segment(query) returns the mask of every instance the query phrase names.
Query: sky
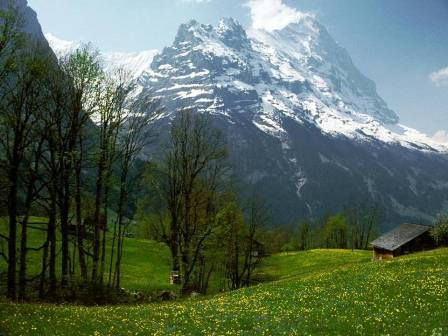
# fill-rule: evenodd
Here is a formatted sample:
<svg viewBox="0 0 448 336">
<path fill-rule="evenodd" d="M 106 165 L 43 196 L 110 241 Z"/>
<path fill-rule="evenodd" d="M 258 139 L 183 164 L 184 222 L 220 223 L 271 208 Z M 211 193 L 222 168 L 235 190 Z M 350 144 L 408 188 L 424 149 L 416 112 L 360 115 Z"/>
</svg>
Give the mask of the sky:
<svg viewBox="0 0 448 336">
<path fill-rule="evenodd" d="M 245 26 L 270 30 L 279 29 L 284 25 L 295 20 L 304 13 L 313 13 L 340 45 L 347 49 L 359 69 L 376 82 L 379 93 L 393 110 L 399 115 L 402 123 L 434 136 L 441 141 L 448 141 L 448 0 L 253 0 L 28 0 L 30 6 L 36 11 L 44 31 L 64 40 L 93 42 L 100 50 L 129 52 L 163 48 L 172 44 L 179 25 L 193 19 L 202 23 L 217 24 L 221 17 L 233 17 Z"/>
</svg>

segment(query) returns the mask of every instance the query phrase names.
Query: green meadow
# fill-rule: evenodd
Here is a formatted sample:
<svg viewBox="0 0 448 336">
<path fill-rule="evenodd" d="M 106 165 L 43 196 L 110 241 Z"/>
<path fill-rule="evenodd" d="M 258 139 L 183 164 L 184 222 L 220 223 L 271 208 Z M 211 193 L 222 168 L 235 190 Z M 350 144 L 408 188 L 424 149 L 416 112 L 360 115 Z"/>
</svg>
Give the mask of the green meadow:
<svg viewBox="0 0 448 336">
<path fill-rule="evenodd" d="M 164 290 L 174 290 L 168 283 L 170 274 L 170 253 L 166 245 L 158 242 L 145 240 L 125 238 L 124 245 L 125 255 L 122 262 L 122 267 L 121 286 L 129 291 L 136 291 L 149 294 Z M 30 250 L 27 255 L 28 259 L 28 273 L 29 277 L 35 276 L 40 272 L 42 263 L 41 258 L 42 252 Z M 38 248 L 45 242 L 45 233 L 37 230 L 30 230 L 28 246 L 31 248 Z M 112 241 L 111 236 L 107 236 L 106 254 L 107 252 L 106 261 L 110 255 Z M 0 258 L 0 272 L 5 272 L 7 266 L 4 260 Z M 45 222 L 44 218 L 33 218 L 31 222 Z M 59 259 L 60 255 L 58 253 L 57 260 L 57 266 L 60 265 Z M 1 229 L 6 228 L 6 223 L 2 223 Z M 107 261 L 106 265 L 107 269 L 109 264 Z M 78 266 L 74 268 L 78 271 Z"/>
<path fill-rule="evenodd" d="M 318 250 L 274 255 L 266 259 L 257 276 L 274 280 L 253 287 L 212 296 L 187 299 L 166 303 L 157 303 L 133 306 L 113 306 L 97 307 L 63 306 L 39 304 L 15 304 L 1 303 L 0 308 L 0 324 L 5 335 L 333 335 L 448 335 L 448 248 L 401 257 L 389 262 L 371 262 L 371 252 L 339 250 Z M 131 259 L 127 259 L 123 283 L 136 288 L 141 288 L 151 281 L 163 283 L 163 278 L 153 274 L 157 270 L 151 269 L 158 258 L 145 254 L 155 249 L 155 243 L 129 240 L 126 248 L 135 250 L 125 254 L 134 261 L 142 264 L 131 267 Z"/>
</svg>

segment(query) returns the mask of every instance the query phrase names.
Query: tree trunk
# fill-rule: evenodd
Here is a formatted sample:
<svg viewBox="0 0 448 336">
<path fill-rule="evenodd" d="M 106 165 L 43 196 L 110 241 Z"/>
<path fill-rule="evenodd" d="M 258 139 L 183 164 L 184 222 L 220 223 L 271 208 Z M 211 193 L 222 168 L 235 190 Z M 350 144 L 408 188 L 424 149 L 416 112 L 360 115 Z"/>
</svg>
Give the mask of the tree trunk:
<svg viewBox="0 0 448 336">
<path fill-rule="evenodd" d="M 120 228 L 121 226 L 119 228 L 119 234 L 122 235 L 118 237 L 117 255 L 115 273 L 115 286 L 116 290 L 120 290 L 121 280 L 121 262 L 123 249 L 124 243 L 124 239 L 122 231 Z"/>
<path fill-rule="evenodd" d="M 18 182 L 18 172 L 16 166 L 12 166 L 10 170 L 9 176 L 10 188 L 8 198 L 9 231 L 8 250 L 8 269 L 7 292 L 8 297 L 12 300 L 16 300 L 16 255 L 17 233 L 17 204 Z"/>
<path fill-rule="evenodd" d="M 93 253 L 92 276 L 92 282 L 97 285 L 98 281 L 98 277 L 100 257 L 100 223 L 101 211 L 103 200 L 103 185 L 104 163 L 104 154 L 102 149 L 100 160 L 98 164 L 98 174 L 96 184 L 96 188 L 95 209 L 93 226 Z"/>
<path fill-rule="evenodd" d="M 21 301 L 25 300 L 26 294 L 26 280 L 27 258 L 27 234 L 28 218 L 28 214 L 22 220 L 21 227 L 21 231 L 20 254 L 20 259 L 19 278 L 19 282 L 18 299 Z"/>
<path fill-rule="evenodd" d="M 53 295 L 56 289 L 57 284 L 56 269 L 56 213 L 57 213 L 56 209 L 57 205 L 56 196 L 56 189 L 52 189 L 50 192 L 51 201 L 49 217 L 48 225 L 47 230 L 47 239 L 49 246 L 50 251 L 49 266 L 49 294 Z M 52 187 L 56 187 L 56 182 L 54 182 Z"/>
<path fill-rule="evenodd" d="M 125 160 L 122 166 L 122 172 L 120 178 L 120 192 L 117 213 L 118 234 L 117 239 L 117 255 L 116 260 L 114 277 L 115 283 L 115 287 L 118 291 L 120 288 L 121 266 L 121 261 L 124 242 L 124 208 L 128 197 L 127 192 L 128 192 L 126 183 L 128 176 L 128 169 L 130 161 L 125 153 Z"/>
<path fill-rule="evenodd" d="M 81 159 L 79 158 L 76 163 L 75 166 L 76 191 L 75 196 L 76 218 L 78 254 L 81 277 L 86 284 L 88 280 L 87 268 L 84 247 L 84 239 L 85 229 L 83 224 L 82 215 L 81 184 Z M 80 150 L 82 153 L 82 148 Z"/>
<path fill-rule="evenodd" d="M 171 229 L 169 243 L 172 259 L 172 270 L 176 272 L 180 272 L 179 255 L 178 234 L 179 230 L 178 226 L 178 222 L 176 217 L 173 217 L 171 221 Z"/>
<path fill-rule="evenodd" d="M 47 234 L 47 239 L 45 243 L 43 252 L 42 261 L 42 265 L 40 277 L 39 292 L 39 299 L 41 299 L 41 300 L 45 298 L 45 293 L 46 275 L 48 254 L 48 250 L 49 244 L 48 236 Z"/>
<path fill-rule="evenodd" d="M 62 255 L 61 264 L 61 286 L 65 288 L 68 284 L 69 262 L 69 246 L 68 223 L 69 218 L 70 198 L 70 190 L 68 174 L 69 169 L 65 169 L 63 173 L 63 183 L 61 187 L 62 191 L 60 194 L 62 199 L 61 202 L 61 212 L 60 216 L 61 220 L 61 257 Z M 69 165 L 67 168 L 71 167 Z"/>
<path fill-rule="evenodd" d="M 102 287 L 104 280 L 105 267 L 106 247 L 106 238 L 107 218 L 108 214 L 107 207 L 107 201 L 105 202 L 104 211 L 104 215 L 105 221 L 103 231 L 101 246 L 101 253 L 100 274 L 100 283 Z"/>
<path fill-rule="evenodd" d="M 114 227 L 113 236 L 112 240 L 111 251 L 109 266 L 108 285 L 110 288 L 112 285 L 112 278 L 113 268 L 114 264 L 113 263 L 115 255 L 115 248 L 117 237 L 117 224 L 118 220 L 116 219 L 115 218 Z"/>
<path fill-rule="evenodd" d="M 25 300 L 26 296 L 26 287 L 27 281 L 26 277 L 27 267 L 27 254 L 28 250 L 27 245 L 27 241 L 28 225 L 30 213 L 33 202 L 34 199 L 39 195 L 35 193 L 35 185 L 38 178 L 39 165 L 41 160 L 43 140 L 43 136 L 42 136 L 36 149 L 34 153 L 33 167 L 29 169 L 30 177 L 27 183 L 26 198 L 24 210 L 24 214 L 22 219 L 21 232 L 20 255 L 19 284 L 19 291 L 18 296 L 21 301 Z"/>
<path fill-rule="evenodd" d="M 101 256 L 100 277 L 100 281 L 101 285 L 103 285 L 105 270 L 106 248 L 106 236 L 108 225 L 108 214 L 109 196 L 110 186 L 109 186 L 111 175 L 111 166 L 109 165 L 106 175 L 105 181 L 104 196 L 104 212 L 105 224 L 103 229 L 102 246 Z"/>
<path fill-rule="evenodd" d="M 190 275 L 192 270 L 191 259 L 191 238 L 190 233 L 191 227 L 190 221 L 191 217 L 191 193 L 188 191 L 184 193 L 185 203 L 185 211 L 182 226 L 183 224 L 183 231 L 181 243 L 182 251 L 181 250 L 182 264 L 182 294 L 187 294 L 186 292 L 190 285 Z M 192 190 L 192 182 L 190 182 L 186 190 Z"/>
</svg>

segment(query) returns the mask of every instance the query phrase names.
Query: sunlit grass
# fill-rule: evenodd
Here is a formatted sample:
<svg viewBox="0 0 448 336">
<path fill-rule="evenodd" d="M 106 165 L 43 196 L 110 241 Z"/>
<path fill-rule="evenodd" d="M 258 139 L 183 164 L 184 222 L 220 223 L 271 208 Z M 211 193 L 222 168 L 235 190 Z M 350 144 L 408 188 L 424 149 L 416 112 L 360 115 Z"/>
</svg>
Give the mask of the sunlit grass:
<svg viewBox="0 0 448 336">
<path fill-rule="evenodd" d="M 256 276 L 262 279 L 268 279 L 275 280 L 301 278 L 323 271 L 327 272 L 342 266 L 348 266 L 360 263 L 369 262 L 372 258 L 372 252 L 368 251 L 360 251 L 325 249 L 320 249 L 301 252 L 286 252 L 273 255 L 265 259 L 260 267 L 256 272 Z"/>
<path fill-rule="evenodd" d="M 91 308 L 67 306 L 31 305 L 1 305 L 0 323 L 10 335 L 444 335 L 448 334 L 448 249 L 444 249 L 403 257 L 390 262 L 369 262 L 367 253 L 360 251 L 359 256 L 349 254 L 350 251 L 313 251 L 303 254 L 274 256 L 268 262 L 283 260 L 278 268 L 282 280 L 208 298 L 161 304 Z M 314 270 L 301 277 L 295 272 L 296 267 L 305 271 L 308 266 Z M 303 256 L 316 254 L 315 261 L 306 266 Z M 348 258 L 348 265 L 334 265 L 340 258 Z M 331 265 L 330 270 L 320 266 L 319 259 Z"/>
</svg>

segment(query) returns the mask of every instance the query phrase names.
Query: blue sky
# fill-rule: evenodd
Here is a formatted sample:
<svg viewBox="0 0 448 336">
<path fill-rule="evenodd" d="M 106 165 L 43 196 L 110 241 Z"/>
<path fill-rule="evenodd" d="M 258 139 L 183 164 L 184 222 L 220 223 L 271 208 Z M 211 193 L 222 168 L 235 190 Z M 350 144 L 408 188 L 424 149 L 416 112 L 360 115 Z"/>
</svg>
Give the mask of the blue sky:
<svg viewBox="0 0 448 336">
<path fill-rule="evenodd" d="M 431 135 L 438 131 L 448 130 L 448 0 L 249 0 L 262 3 L 265 11 L 273 10 L 281 4 L 281 8 L 315 13 L 319 21 L 326 26 L 333 37 L 348 50 L 359 69 L 377 83 L 379 93 L 399 115 L 402 123 L 423 131 Z M 28 0 L 30 5 L 36 10 L 44 31 L 66 40 L 91 41 L 104 51 L 138 51 L 150 49 L 160 49 L 172 43 L 179 25 L 193 18 L 204 23 L 216 24 L 222 16 L 234 17 L 247 27 L 251 26 L 254 20 L 246 0 Z M 443 137 L 445 133 L 439 132 L 439 137 Z"/>
</svg>

